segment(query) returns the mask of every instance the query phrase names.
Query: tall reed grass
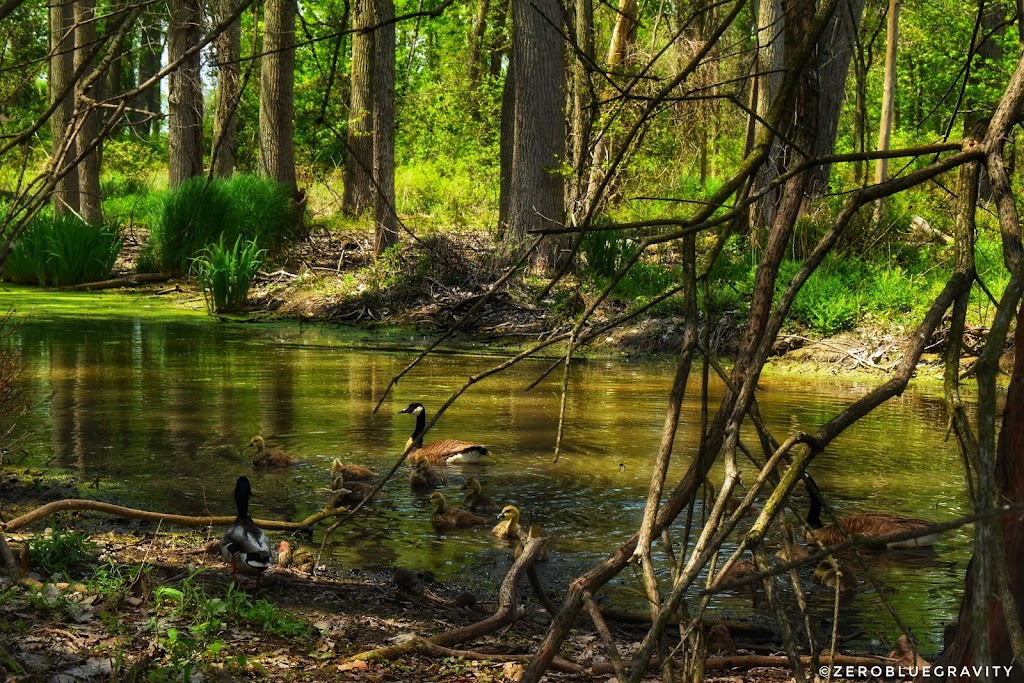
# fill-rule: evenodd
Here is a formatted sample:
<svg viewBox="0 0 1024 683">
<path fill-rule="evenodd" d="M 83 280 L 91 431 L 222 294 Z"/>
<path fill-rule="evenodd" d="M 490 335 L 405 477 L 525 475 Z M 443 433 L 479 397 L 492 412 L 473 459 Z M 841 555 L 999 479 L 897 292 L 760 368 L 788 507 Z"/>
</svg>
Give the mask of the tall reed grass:
<svg viewBox="0 0 1024 683">
<path fill-rule="evenodd" d="M 42 216 L 34 220 L 16 242 L 4 265 L 3 278 L 10 282 L 48 286 L 63 286 L 97 281 L 108 278 L 122 245 L 117 229 L 107 226 L 90 226 L 72 214 L 59 217 Z"/>
<path fill-rule="evenodd" d="M 243 242 L 240 236 L 235 239 L 232 247 L 225 247 L 222 241 L 203 249 L 200 255 L 192 260 L 192 266 L 201 286 L 207 311 L 211 313 L 223 313 L 237 311 L 243 308 L 256 274 L 261 265 L 267 250 L 259 248 L 254 240 Z"/>
</svg>

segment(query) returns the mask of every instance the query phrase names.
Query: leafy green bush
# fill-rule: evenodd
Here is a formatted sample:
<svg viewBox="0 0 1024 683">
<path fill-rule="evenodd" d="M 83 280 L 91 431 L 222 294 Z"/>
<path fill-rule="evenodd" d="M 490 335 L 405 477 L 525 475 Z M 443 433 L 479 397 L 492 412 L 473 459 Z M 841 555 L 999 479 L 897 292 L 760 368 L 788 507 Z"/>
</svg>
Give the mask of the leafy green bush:
<svg viewBox="0 0 1024 683">
<path fill-rule="evenodd" d="M 44 216 L 35 219 L 18 239 L 7 259 L 4 270 L 4 279 L 12 282 L 48 286 L 62 286 L 101 280 L 109 275 L 122 246 L 117 230 L 108 226 L 92 227 L 71 214 L 56 218 Z"/>
<path fill-rule="evenodd" d="M 140 260 L 143 267 L 155 266 L 166 272 L 184 272 L 195 257 L 213 244 L 231 244 L 239 239 L 254 241 L 262 247 L 273 250 L 281 246 L 294 233 L 295 219 L 286 188 L 270 179 L 248 175 L 237 175 L 228 180 L 216 179 L 208 182 L 204 176 L 191 178 L 165 194 L 160 215 L 152 227 L 146 251 Z"/>
<path fill-rule="evenodd" d="M 242 242 L 242 236 L 237 236 L 231 248 L 224 248 L 223 240 L 203 249 L 200 255 L 193 260 L 193 268 L 199 280 L 208 312 L 222 313 L 240 310 L 244 305 L 254 278 L 263 261 L 267 250 L 259 248 L 255 241 Z"/>
<path fill-rule="evenodd" d="M 87 533 L 78 533 L 64 529 L 54 521 L 50 527 L 51 533 L 32 540 L 29 543 L 31 559 L 49 575 L 62 574 L 67 575 L 70 570 L 80 564 L 94 561 L 96 545 L 89 541 Z"/>
</svg>

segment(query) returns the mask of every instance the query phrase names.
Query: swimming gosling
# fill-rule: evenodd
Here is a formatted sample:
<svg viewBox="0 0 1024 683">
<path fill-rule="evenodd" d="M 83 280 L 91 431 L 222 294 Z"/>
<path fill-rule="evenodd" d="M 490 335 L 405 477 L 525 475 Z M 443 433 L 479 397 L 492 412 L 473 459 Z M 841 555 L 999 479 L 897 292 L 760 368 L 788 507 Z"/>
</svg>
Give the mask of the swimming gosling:
<svg viewBox="0 0 1024 683">
<path fill-rule="evenodd" d="M 439 492 L 433 492 L 430 497 L 430 501 L 433 506 L 433 513 L 431 517 L 431 523 L 437 531 L 447 531 L 474 526 L 487 524 L 487 520 L 483 517 L 474 514 L 458 507 L 448 507 L 444 495 Z"/>
</svg>

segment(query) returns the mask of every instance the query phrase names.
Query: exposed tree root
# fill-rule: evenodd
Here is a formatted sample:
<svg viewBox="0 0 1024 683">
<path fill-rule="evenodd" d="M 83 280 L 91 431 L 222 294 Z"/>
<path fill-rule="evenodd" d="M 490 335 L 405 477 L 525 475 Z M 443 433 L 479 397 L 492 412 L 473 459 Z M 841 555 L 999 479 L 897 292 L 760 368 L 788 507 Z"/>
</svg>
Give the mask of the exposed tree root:
<svg viewBox="0 0 1024 683">
<path fill-rule="evenodd" d="M 57 512 L 75 510 L 100 512 L 124 518 L 173 524 L 178 526 L 197 527 L 224 525 L 231 525 L 234 521 L 236 516 L 210 516 L 202 517 L 168 514 L 135 509 L 98 501 L 78 499 L 66 499 L 58 501 L 54 501 L 6 522 L 0 522 L 0 531 L 7 532 L 17 530 L 37 521 L 42 520 Z M 296 531 L 308 530 L 319 522 L 346 512 L 346 507 L 324 509 L 299 522 L 291 522 L 257 519 L 253 520 L 259 527 L 269 530 Z"/>
</svg>

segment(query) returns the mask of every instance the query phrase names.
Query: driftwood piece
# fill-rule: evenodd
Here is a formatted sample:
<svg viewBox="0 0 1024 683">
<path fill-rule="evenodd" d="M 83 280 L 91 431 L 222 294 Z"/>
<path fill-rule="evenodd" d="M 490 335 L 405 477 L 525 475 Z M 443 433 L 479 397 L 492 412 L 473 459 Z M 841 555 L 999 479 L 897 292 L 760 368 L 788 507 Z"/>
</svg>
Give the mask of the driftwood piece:
<svg viewBox="0 0 1024 683">
<path fill-rule="evenodd" d="M 522 616 L 517 599 L 517 587 L 523 572 L 531 565 L 542 547 L 543 538 L 537 537 L 528 539 L 520 556 L 512 565 L 502 582 L 499 592 L 499 600 L 498 609 L 493 615 L 467 626 L 446 631 L 426 639 L 416 636 L 400 644 L 362 652 L 346 658 L 345 662 L 395 659 L 423 648 L 422 642 L 446 648 L 466 642 L 495 632 L 513 623 Z"/>
<path fill-rule="evenodd" d="M 141 284 L 170 281 L 173 276 L 157 273 L 146 273 L 144 274 L 137 274 L 95 282 L 85 283 L 58 288 L 62 291 L 95 291 L 115 288 L 136 286 Z"/>
<path fill-rule="evenodd" d="M 99 501 L 79 499 L 65 499 L 58 501 L 54 501 L 6 522 L 0 522 L 0 531 L 4 532 L 15 531 L 37 521 L 42 520 L 57 512 L 74 510 L 100 512 L 124 518 L 167 523 L 180 526 L 195 527 L 230 525 L 235 521 L 235 516 L 207 516 L 201 517 L 161 513 L 129 508 Z M 306 530 L 321 521 L 345 512 L 347 507 L 323 509 L 300 522 L 254 519 L 257 526 L 269 530 L 297 531 Z"/>
</svg>

